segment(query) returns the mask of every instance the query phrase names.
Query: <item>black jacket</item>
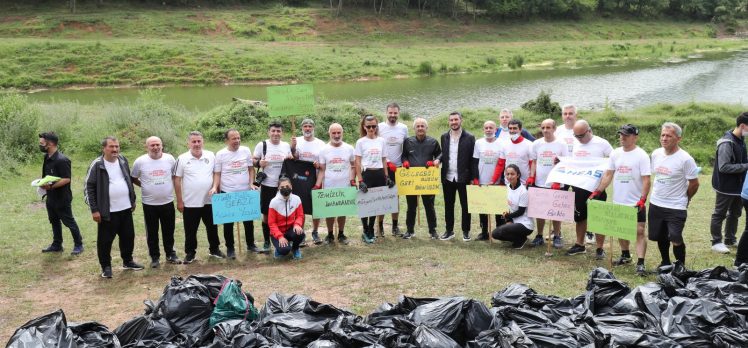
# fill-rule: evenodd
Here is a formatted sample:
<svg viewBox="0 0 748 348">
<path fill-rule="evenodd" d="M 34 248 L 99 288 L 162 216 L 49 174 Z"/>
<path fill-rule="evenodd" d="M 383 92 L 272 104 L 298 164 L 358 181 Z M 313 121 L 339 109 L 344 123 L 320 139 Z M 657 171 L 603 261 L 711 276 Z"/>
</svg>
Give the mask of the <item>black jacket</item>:
<svg viewBox="0 0 748 348">
<path fill-rule="evenodd" d="M 405 139 L 403 145 L 402 161 L 409 161 L 410 166 L 417 167 L 425 167 L 426 162 L 438 159 L 441 155 L 441 148 L 438 142 L 432 137 L 426 135 L 423 141 L 419 141 L 416 136 L 412 136 Z"/>
<path fill-rule="evenodd" d="M 109 192 L 109 177 L 105 166 L 103 157 L 101 156 L 91 162 L 86 178 L 84 194 L 86 203 L 89 207 L 92 213 L 99 212 L 101 216 L 102 221 L 110 221 Z M 125 157 L 119 155 L 118 161 L 129 190 L 129 196 L 132 208 L 134 208 L 136 198 L 134 188 L 131 180 L 129 164 Z"/>
<path fill-rule="evenodd" d="M 71 179 L 71 161 L 64 155 L 60 151 L 56 151 L 52 156 L 45 155 L 42 168 L 42 178 L 49 175 L 58 177 Z M 71 184 L 68 184 L 61 187 L 47 191 L 47 202 L 57 205 L 69 205 L 72 199 Z"/>
<path fill-rule="evenodd" d="M 717 142 L 717 148 L 712 177 L 712 186 L 715 191 L 723 194 L 739 196 L 741 192 L 745 176 L 748 169 L 748 156 L 745 143 L 742 137 L 736 137 L 731 131 L 727 131 Z"/>
<path fill-rule="evenodd" d="M 471 164 L 475 142 L 475 137 L 467 131 L 463 129 L 458 145 L 457 162 L 457 178 L 456 182 L 466 184 L 470 182 L 474 177 Z M 450 142 L 450 130 L 441 135 L 442 155 L 440 160 L 441 164 L 441 176 L 443 181 L 447 181 L 447 176 L 449 164 Z"/>
</svg>

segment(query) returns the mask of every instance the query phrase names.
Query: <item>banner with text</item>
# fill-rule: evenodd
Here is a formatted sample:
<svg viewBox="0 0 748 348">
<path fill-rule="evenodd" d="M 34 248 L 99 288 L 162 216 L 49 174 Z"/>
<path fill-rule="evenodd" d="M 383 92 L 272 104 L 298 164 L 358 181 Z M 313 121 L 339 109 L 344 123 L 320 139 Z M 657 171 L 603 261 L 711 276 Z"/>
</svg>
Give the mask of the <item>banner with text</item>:
<svg viewBox="0 0 748 348">
<path fill-rule="evenodd" d="M 560 162 L 554 166 L 547 178 L 546 182 L 566 184 L 581 188 L 588 191 L 594 191 L 597 187 L 603 175 L 607 169 L 609 159 L 605 158 L 585 159 L 577 159 L 569 157 L 559 157 Z"/>
<path fill-rule="evenodd" d="M 468 185 L 467 188 L 468 212 L 472 214 L 501 214 L 508 211 L 507 190 L 506 186 L 502 186 L 484 185 L 480 186 L 476 185 Z"/>
<path fill-rule="evenodd" d="M 399 201 L 397 191 L 397 187 L 389 188 L 385 186 L 379 187 L 369 188 L 367 193 L 359 192 L 356 201 L 358 209 L 358 216 L 361 218 L 373 216 L 382 215 L 398 212 L 399 208 Z"/>
<path fill-rule="evenodd" d="M 635 241 L 637 233 L 637 208 L 631 207 L 609 202 L 594 200 L 588 200 L 588 230 L 595 233 L 626 240 Z"/>
<path fill-rule="evenodd" d="M 257 220 L 261 218 L 260 203 L 260 192 L 256 190 L 242 191 L 229 193 L 213 194 L 211 198 L 212 203 L 213 221 L 216 225 L 235 222 Z"/>
<path fill-rule="evenodd" d="M 308 84 L 302 84 L 298 85 L 291 85 L 267 87 L 267 97 L 269 113 L 270 117 L 276 117 L 310 115 L 315 113 L 315 103 L 313 86 Z"/>
<path fill-rule="evenodd" d="M 436 195 L 441 192 L 440 177 L 440 169 L 436 167 L 427 168 L 423 167 L 412 167 L 408 169 L 399 168 L 395 173 L 398 190 L 398 195 Z"/>
<path fill-rule="evenodd" d="M 573 192 L 567 191 L 553 190 L 531 187 L 528 191 L 529 200 L 528 209 L 528 217 L 560 221 L 573 222 L 574 218 L 575 196 Z"/>
<path fill-rule="evenodd" d="M 358 216 L 358 211 L 356 201 L 358 190 L 354 187 L 347 187 L 343 188 L 336 188 L 316 190 L 311 191 L 313 210 L 313 218 L 321 218 L 347 216 Z"/>
</svg>

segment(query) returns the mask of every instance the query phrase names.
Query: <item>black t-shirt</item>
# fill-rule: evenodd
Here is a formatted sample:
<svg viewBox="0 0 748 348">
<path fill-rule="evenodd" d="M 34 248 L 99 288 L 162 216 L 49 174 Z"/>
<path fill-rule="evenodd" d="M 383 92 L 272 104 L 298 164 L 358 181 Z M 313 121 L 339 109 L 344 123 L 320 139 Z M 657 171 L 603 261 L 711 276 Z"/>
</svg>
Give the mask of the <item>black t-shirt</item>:
<svg viewBox="0 0 748 348">
<path fill-rule="evenodd" d="M 293 188 L 292 192 L 300 197 L 305 215 L 312 215 L 312 198 L 311 193 L 312 189 L 316 183 L 317 177 L 317 172 L 312 162 L 292 159 L 286 159 L 283 164 L 280 175 L 290 177 Z"/>
<path fill-rule="evenodd" d="M 71 161 L 65 156 L 61 152 L 57 151 L 51 156 L 45 155 L 42 171 L 42 177 L 48 176 L 53 176 L 71 179 Z M 47 191 L 47 200 L 51 202 L 70 202 L 72 198 L 71 184 L 67 184 L 67 185 Z"/>
</svg>

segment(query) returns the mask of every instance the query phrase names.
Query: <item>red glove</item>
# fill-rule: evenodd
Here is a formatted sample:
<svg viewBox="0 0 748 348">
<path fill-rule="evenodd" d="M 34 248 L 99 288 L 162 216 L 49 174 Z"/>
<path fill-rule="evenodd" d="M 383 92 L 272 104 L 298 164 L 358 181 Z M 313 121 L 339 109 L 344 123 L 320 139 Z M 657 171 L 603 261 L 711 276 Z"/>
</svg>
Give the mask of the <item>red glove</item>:
<svg viewBox="0 0 748 348">
<path fill-rule="evenodd" d="M 561 187 L 560 183 L 552 183 L 551 188 L 553 190 L 560 190 L 561 188 Z"/>
<path fill-rule="evenodd" d="M 357 187 L 357 184 L 355 179 L 351 179 L 353 180 L 350 180 L 350 185 L 353 187 Z"/>
<path fill-rule="evenodd" d="M 503 173 L 506 162 L 506 159 L 499 159 L 494 171 L 491 182 L 493 183 L 497 183 L 497 182 L 501 177 L 502 173 Z"/>
<path fill-rule="evenodd" d="M 636 206 L 639 211 L 643 211 L 645 209 L 646 205 L 646 197 L 644 196 L 640 198 L 640 200 L 636 203 L 635 208 Z"/>
<path fill-rule="evenodd" d="M 591 195 L 587 198 L 589 199 L 593 199 L 601 194 L 601 192 L 597 190 L 596 190 L 591 193 Z"/>
<path fill-rule="evenodd" d="M 528 177 L 526 181 L 526 186 L 529 187 L 534 185 L 535 183 L 535 177 L 533 176 L 529 177 Z"/>
<path fill-rule="evenodd" d="M 480 185 L 479 180 L 480 179 L 475 178 L 472 180 L 472 184 L 475 185 Z"/>
<path fill-rule="evenodd" d="M 394 163 L 390 162 L 388 162 L 387 165 L 389 170 L 394 173 L 395 171 L 396 173 L 397 168 Z"/>
<path fill-rule="evenodd" d="M 433 161 L 427 161 L 425 167 L 426 165 L 426 169 L 427 168 L 434 166 L 434 165 Z"/>
<path fill-rule="evenodd" d="M 316 190 L 321 189 L 321 185 L 314 185 L 312 189 L 312 190 Z"/>
<path fill-rule="evenodd" d="M 410 168 L 410 164 L 409 161 L 403 161 L 402 167 L 406 169 L 409 169 Z"/>
</svg>

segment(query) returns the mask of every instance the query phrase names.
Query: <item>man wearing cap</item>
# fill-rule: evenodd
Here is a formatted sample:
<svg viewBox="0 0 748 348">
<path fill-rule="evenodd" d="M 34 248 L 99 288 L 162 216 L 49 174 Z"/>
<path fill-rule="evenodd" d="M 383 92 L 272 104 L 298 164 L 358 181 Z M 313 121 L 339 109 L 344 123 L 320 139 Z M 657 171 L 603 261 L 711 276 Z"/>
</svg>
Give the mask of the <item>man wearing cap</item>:
<svg viewBox="0 0 748 348">
<path fill-rule="evenodd" d="M 402 162 L 403 144 L 408 135 L 408 130 L 405 124 L 398 122 L 400 110 L 399 104 L 393 102 L 387 105 L 386 110 L 386 122 L 380 122 L 378 126 L 379 132 L 379 136 L 383 138 L 386 144 L 385 153 L 387 160 L 388 177 L 395 181 L 396 179 L 395 173 L 398 167 L 402 167 Z M 392 213 L 392 236 L 401 236 L 398 224 L 398 213 Z M 379 236 L 384 236 L 383 221 L 383 215 L 378 221 Z"/>
<path fill-rule="evenodd" d="M 333 123 L 329 127 L 328 131 L 329 135 L 329 142 L 322 150 L 319 155 L 319 173 L 317 177 L 316 187 L 325 189 L 334 188 L 341 188 L 351 186 L 356 187 L 355 159 L 354 148 L 343 141 L 343 129 L 341 125 L 337 123 Z M 347 238 L 344 233 L 346 218 L 345 216 L 326 218 L 327 233 L 326 242 L 330 244 L 334 243 L 334 224 L 337 219 L 338 231 L 338 242 L 345 245 L 349 243 Z"/>
<path fill-rule="evenodd" d="M 636 273 L 643 277 L 646 273 L 644 262 L 646 251 L 647 241 L 644 234 L 646 218 L 646 202 L 650 187 L 651 164 L 648 154 L 636 145 L 638 139 L 639 129 L 633 125 L 627 124 L 619 128 L 618 133 L 621 146 L 611 152 L 609 166 L 595 192 L 603 192 L 612 181 L 613 185 L 613 203 L 634 207 L 637 211 L 637 227 L 636 246 L 637 256 Z M 619 239 L 622 253 L 620 257 L 614 261 L 615 266 L 630 263 L 632 259 L 629 248 L 631 241 Z"/>
<path fill-rule="evenodd" d="M 403 167 L 406 171 L 411 167 L 427 167 L 438 166 L 441 155 L 441 148 L 437 140 L 427 135 L 428 125 L 427 121 L 423 118 L 418 117 L 414 120 L 413 125 L 415 136 L 408 137 L 403 144 Z M 407 206 L 406 224 L 407 232 L 403 236 L 404 239 L 409 239 L 413 237 L 415 233 L 415 222 L 418 205 L 418 198 L 420 197 L 425 209 L 429 234 L 432 240 L 438 238 L 436 230 L 436 215 L 434 205 L 435 199 L 435 195 L 428 195 L 412 196 L 406 196 Z"/>
<path fill-rule="evenodd" d="M 306 118 L 301 123 L 303 137 L 291 137 L 291 151 L 295 159 L 310 162 L 312 162 L 317 170 L 317 176 L 319 176 L 319 154 L 325 146 L 325 143 L 321 140 L 315 137 L 314 132 L 315 123 L 312 119 Z M 313 223 L 312 237 L 314 244 L 321 244 L 323 241 L 319 238 L 318 231 L 320 219 L 312 219 Z M 312 189 L 320 189 L 320 186 L 315 185 Z"/>
<path fill-rule="evenodd" d="M 62 223 L 70 230 L 75 244 L 71 255 L 78 255 L 84 250 L 82 237 L 78 226 L 72 212 L 72 192 L 70 187 L 71 177 L 71 161 L 58 150 L 58 136 L 53 132 L 39 133 L 39 149 L 44 155 L 42 178 L 49 176 L 59 177 L 61 179 L 39 187 L 46 190 L 46 208 L 49 221 L 52 226 L 53 238 L 52 244 L 42 250 L 42 252 L 63 252 Z"/>
</svg>

